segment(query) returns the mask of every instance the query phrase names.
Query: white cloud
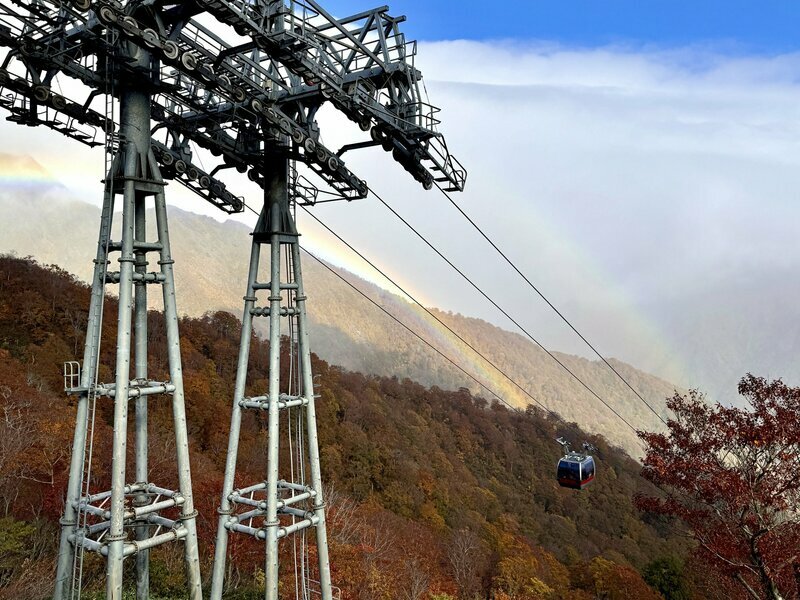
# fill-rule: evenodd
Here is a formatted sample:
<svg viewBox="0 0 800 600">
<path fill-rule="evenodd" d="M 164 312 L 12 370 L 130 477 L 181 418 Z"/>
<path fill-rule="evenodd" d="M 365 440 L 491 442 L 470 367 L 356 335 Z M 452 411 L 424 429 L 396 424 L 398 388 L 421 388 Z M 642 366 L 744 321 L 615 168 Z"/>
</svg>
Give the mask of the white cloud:
<svg viewBox="0 0 800 600">
<path fill-rule="evenodd" d="M 542 44 L 443 42 L 422 45 L 419 59 L 434 103 L 442 107 L 443 126 L 452 149 L 470 170 L 467 193 L 456 198 L 605 352 L 680 378 L 680 372 L 661 363 L 672 346 L 676 364 L 695 360 L 700 340 L 676 339 L 677 303 L 706 288 L 800 266 L 800 252 L 795 242 L 800 222 L 800 84 L 800 55 L 769 57 L 725 56 L 705 47 L 667 50 L 618 47 L 580 50 Z M 376 152 L 356 164 L 376 188 L 487 287 L 549 345 L 579 351 L 569 334 L 435 193 L 425 194 L 403 180 L 403 173 Z M 324 214 L 385 263 L 393 264 L 426 291 L 432 302 L 504 323 L 486 303 L 446 274 L 446 268 L 412 239 L 384 235 L 390 218 L 377 209 L 352 207 Z M 678 383 L 715 388 L 695 372 Z M 763 290 L 765 306 L 779 301 L 780 287 Z M 703 334 L 724 340 L 730 332 L 707 330 Z M 757 315 L 742 314 L 743 323 Z"/>
<path fill-rule="evenodd" d="M 546 43 L 486 43 L 458 41 L 422 44 L 417 64 L 424 72 L 433 103 L 442 106 L 443 128 L 451 148 L 470 170 L 467 193 L 455 197 L 533 280 L 607 353 L 676 377 L 679 372 L 661 363 L 692 355 L 691 342 L 683 345 L 669 331 L 676 318 L 670 309 L 691 292 L 716 282 L 800 266 L 800 250 L 796 242 L 800 221 L 800 54 L 758 57 L 724 54 L 707 47 L 669 49 L 617 46 L 593 49 L 568 48 Z M 509 271 L 436 192 L 425 193 L 381 150 L 346 155 L 350 166 L 505 305 L 550 346 L 579 351 L 568 332 Z M 317 208 L 317 213 L 424 297 L 426 302 L 507 325 L 498 315 L 372 200 Z M 43 144 L 54 136 L 3 124 L 0 130 L 7 143 L 47 164 L 55 174 L 86 190 L 74 176 L 69 143 Z M 334 146 L 353 130 L 325 119 L 323 136 Z M 305 218 L 306 244 L 320 247 L 323 234 Z M 668 339 L 678 355 L 668 357 L 655 346 Z M 678 382 L 703 385 L 701 380 Z"/>
</svg>

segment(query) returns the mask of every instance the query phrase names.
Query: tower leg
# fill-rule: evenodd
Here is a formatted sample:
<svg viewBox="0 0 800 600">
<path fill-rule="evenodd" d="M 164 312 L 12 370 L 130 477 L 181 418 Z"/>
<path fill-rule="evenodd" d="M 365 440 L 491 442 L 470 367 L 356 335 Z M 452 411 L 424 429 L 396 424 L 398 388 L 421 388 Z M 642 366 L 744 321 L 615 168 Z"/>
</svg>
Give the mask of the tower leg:
<svg viewBox="0 0 800 600">
<path fill-rule="evenodd" d="M 295 243 L 291 245 L 292 262 L 297 293 L 295 299 L 298 310 L 298 346 L 302 377 L 302 394 L 308 399 L 306 421 L 308 441 L 308 456 L 311 473 L 311 484 L 316 492 L 313 510 L 315 515 L 319 520 L 316 526 L 316 537 L 322 600 L 332 600 L 332 588 L 326 529 L 324 494 L 322 483 L 315 405 L 315 399 L 307 325 L 306 304 L 307 299 L 304 293 L 299 244 Z"/>
<path fill-rule="evenodd" d="M 101 323 L 101 315 L 105 289 L 105 275 L 108 263 L 108 245 L 110 238 L 114 204 L 114 196 L 110 189 L 111 173 L 105 175 L 107 181 L 103 204 L 97 251 L 95 259 L 86 336 L 80 385 L 85 391 L 80 394 L 77 403 L 76 426 L 74 433 L 66 500 L 61 525 L 54 600 L 64 600 L 68 598 L 72 583 L 71 579 L 75 558 L 75 548 L 69 537 L 77 534 L 79 513 L 76 507 L 81 498 L 89 416 L 89 388 L 94 385 Z"/>
<path fill-rule="evenodd" d="M 146 252 L 136 251 L 135 271 L 142 280 L 135 283 L 135 320 L 134 324 L 135 338 L 135 379 L 141 382 L 148 379 L 147 318 L 147 286 L 143 279 L 147 268 Z M 148 398 L 139 396 L 135 402 L 135 467 L 137 483 L 148 483 Z M 146 549 L 139 552 L 136 557 L 136 600 L 147 600 L 149 596 L 149 567 L 150 551 Z M 146 205 L 144 195 L 139 195 L 135 202 L 135 237 L 137 242 L 146 242 Z M 145 521 L 136 525 L 136 541 L 143 541 L 150 537 L 150 527 Z M 134 501 L 135 506 L 145 506 L 148 502 L 147 494 L 139 494 Z"/>
<path fill-rule="evenodd" d="M 265 600 L 277 600 L 279 588 L 279 540 L 315 526 L 320 578 L 319 589 L 312 592 L 313 597 L 332 600 L 332 592 L 328 552 L 312 378 L 297 230 L 289 208 L 287 160 L 269 159 L 265 166 L 265 204 L 254 232 L 244 312 L 226 472 L 221 501 L 212 585 L 211 600 L 221 600 L 226 559 L 228 536 L 237 533 L 249 535 L 265 542 Z M 234 490 L 236 457 L 243 408 L 267 413 L 267 464 L 265 481 Z M 305 434 L 308 441 L 297 445 L 308 447 L 308 454 L 291 460 L 308 461 L 311 482 L 279 478 L 280 416 L 282 410 L 305 411 L 307 426 Z M 269 361 L 268 388 L 264 396 L 244 397 L 253 317 L 269 317 Z M 297 319 L 298 353 L 299 390 L 281 393 L 281 317 Z M 270 283 L 257 281 L 261 244 L 270 247 Z M 287 247 L 292 268 L 285 281 L 281 280 L 281 252 Z M 256 293 L 269 290 L 268 304 L 256 307 Z M 308 580 L 296 582 L 300 590 L 314 583 Z"/>
<path fill-rule="evenodd" d="M 186 416 L 179 334 L 179 320 L 176 303 L 173 267 L 174 262 L 171 255 L 165 197 L 162 191 L 155 195 L 155 211 L 159 242 L 161 246 L 159 263 L 164 280 L 162 286 L 171 383 L 175 386 L 172 403 L 176 444 L 179 491 L 184 501 L 181 507 L 181 523 L 186 532 L 184 542 L 186 569 L 190 600 L 202 600 L 202 588 L 196 524 L 197 513 L 194 508 L 192 491 L 188 433 Z M 157 163 L 150 151 L 149 161 L 156 177 L 160 179 Z"/>
<path fill-rule="evenodd" d="M 270 310 L 269 317 L 269 383 L 268 428 L 267 492 L 265 577 L 266 583 L 265 600 L 278 600 L 278 529 L 279 523 L 277 514 L 279 457 L 279 414 L 278 403 L 280 396 L 280 327 L 282 294 L 280 277 L 281 269 L 280 198 L 273 196 L 269 213 L 270 221 L 271 279 L 269 303 Z"/>
<path fill-rule="evenodd" d="M 119 279 L 119 296 L 115 386 L 111 474 L 110 527 L 108 531 L 107 582 L 107 600 L 122 600 L 124 545 L 125 535 L 125 484 L 127 449 L 127 426 L 130 373 L 131 328 L 134 257 L 134 228 L 136 191 L 134 179 L 137 175 L 137 164 L 138 153 L 132 142 L 126 150 L 125 159 L 121 249 Z"/>
<path fill-rule="evenodd" d="M 254 238 L 252 243 L 246 296 L 244 298 L 244 309 L 242 319 L 242 328 L 232 410 L 231 425 L 222 494 L 220 505 L 211 588 L 211 600 L 220 600 L 223 591 L 229 531 L 226 526 L 232 513 L 230 496 L 233 492 L 241 424 L 242 410 L 240 404 L 244 397 L 252 331 L 253 317 L 251 313 L 256 301 L 255 289 L 260 259 L 260 243 Z M 265 216 L 264 210 L 262 210 L 256 230 L 262 229 Z"/>
</svg>

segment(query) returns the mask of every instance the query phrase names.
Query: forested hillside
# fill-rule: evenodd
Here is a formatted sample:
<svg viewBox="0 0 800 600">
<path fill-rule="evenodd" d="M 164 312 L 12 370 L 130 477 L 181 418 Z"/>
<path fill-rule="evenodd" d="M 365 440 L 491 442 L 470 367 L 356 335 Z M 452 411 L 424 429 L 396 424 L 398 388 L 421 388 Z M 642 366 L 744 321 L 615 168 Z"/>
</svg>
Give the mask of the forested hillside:
<svg viewBox="0 0 800 600">
<path fill-rule="evenodd" d="M 537 410 L 513 411 L 463 390 L 450 392 L 395 378 L 363 376 L 314 358 L 319 384 L 318 412 L 325 483 L 331 486 L 329 511 L 334 580 L 345 599 L 515 598 L 659 598 L 641 577 L 672 587 L 672 598 L 732 598 L 692 566 L 680 567 L 688 549 L 684 538 L 669 523 L 639 515 L 631 503 L 635 493 L 655 490 L 639 476 L 640 465 L 598 436 L 588 436 L 575 426 L 544 415 Z M 0 522 L 0 595 L 20 600 L 48 597 L 75 410 L 61 391 L 61 361 L 80 357 L 90 290 L 56 267 L 45 269 L 29 260 L 1 257 L 0 266 Z M 240 322 L 230 314 L 219 312 L 181 322 L 195 494 L 206 573 L 223 470 Z M 598 447 L 598 482 L 581 494 L 557 487 L 553 473 L 559 450 L 553 439 L 557 435 L 589 440 Z M 232 547 L 238 559 L 231 573 L 230 597 L 247 598 L 258 582 L 264 551 L 258 544 L 242 541 Z M 263 423 L 251 415 L 244 423 L 239 473 L 244 480 L 263 478 Z M 170 422 L 169 406 L 151 403 L 151 437 L 154 448 L 153 479 L 170 482 L 172 465 L 156 457 L 172 455 L 164 426 Z M 181 577 L 179 557 L 163 550 L 155 553 L 154 593 L 161 597 L 180 597 Z M 93 484 L 107 486 L 111 406 L 101 402 L 98 411 Z M 165 364 L 162 322 L 153 312 L 150 331 L 152 376 L 160 376 Z M 254 338 L 250 380 L 256 388 L 264 386 L 267 343 Z M 112 377 L 114 317 L 105 320 L 101 381 Z M 98 562 L 87 562 L 89 589 L 98 583 Z M 106 314 L 116 315 L 116 302 L 107 299 Z M 664 584 L 663 572 L 675 575 Z M 294 597 L 289 585 L 284 597 Z"/>
<path fill-rule="evenodd" d="M 306 255 L 303 264 L 309 309 L 312 349 L 325 360 L 365 374 L 406 376 L 421 383 L 452 390 L 466 387 L 474 393 L 487 394 L 482 388 L 376 308 L 328 269 Z M 641 449 L 632 431 L 530 340 L 478 319 L 432 309 L 434 314 L 522 386 L 532 396 L 567 419 L 575 421 L 588 431 L 601 434 L 634 455 Z M 23 189 L 0 188 L 0 252 L 14 251 L 20 256 L 31 255 L 44 263 L 54 263 L 88 281 L 95 252 L 99 208 L 70 199 L 67 190 L 47 178 L 42 170 L 42 180 Z M 170 208 L 170 220 L 179 312 L 198 317 L 209 310 L 224 310 L 240 315 L 250 247 L 249 229 L 240 223 L 225 222 Z M 436 346 L 442 352 L 516 406 L 525 407 L 533 401 L 528 396 L 416 306 L 344 270 L 334 271 Z M 637 428 L 654 429 L 662 426 L 658 419 L 604 364 L 557 352 L 557 357 Z M 614 360 L 615 368 L 663 415 L 663 399 L 673 394 L 675 385 Z M 0 154 L 0 164 L 18 165 L 10 156 Z M 34 172 L 38 166 L 27 161 L 24 168 Z"/>
</svg>

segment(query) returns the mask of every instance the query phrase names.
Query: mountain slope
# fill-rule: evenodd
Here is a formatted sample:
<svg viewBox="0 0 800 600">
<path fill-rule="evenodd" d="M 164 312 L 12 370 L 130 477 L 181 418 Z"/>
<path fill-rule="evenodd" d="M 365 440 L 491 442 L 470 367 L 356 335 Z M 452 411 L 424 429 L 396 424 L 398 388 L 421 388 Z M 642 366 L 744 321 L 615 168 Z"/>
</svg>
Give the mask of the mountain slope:
<svg viewBox="0 0 800 600">
<path fill-rule="evenodd" d="M 581 440 L 590 434 L 535 411 L 512 411 L 463 391 L 449 392 L 396 378 L 364 376 L 312 358 L 320 389 L 317 411 L 324 478 L 334 491 L 327 497 L 333 575 L 344 600 L 405 597 L 411 578 L 422 577 L 429 593 L 502 598 L 583 600 L 601 595 L 658 600 L 636 571 L 662 556 L 683 558 L 689 550 L 683 537 L 668 524 L 639 516 L 631 501 L 636 493 L 654 494 L 656 489 L 639 475 L 640 465 L 600 437 L 588 438 L 599 448 L 597 481 L 584 493 L 559 488 L 553 469 L 561 451 L 552 438 L 558 433 Z M 61 393 L 60 355 L 82 343 L 83 331 L 74 325 L 75 316 L 88 313 L 89 290 L 61 271 L 43 269 L 29 261 L 0 256 L 0 413 L 14 418 L 0 419 L 0 441 L 9 460 L 0 471 L 0 535 L 21 543 L 5 545 L 0 581 L 24 586 L 26 573 L 50 572 L 64 487 L 75 408 Z M 220 312 L 180 322 L 195 505 L 199 513 L 198 530 L 206 577 L 213 545 L 218 497 L 224 466 L 240 324 L 229 314 Z M 166 485 L 175 485 L 170 453 L 171 406 L 154 398 L 149 410 L 151 453 L 151 479 Z M 239 481 L 258 481 L 265 475 L 265 427 L 259 414 L 244 414 L 238 466 Z M 231 597 L 254 597 L 263 560 L 263 544 L 242 535 L 236 539 Z M 91 485 L 107 490 L 110 474 L 110 422 L 114 404 L 104 401 L 98 404 Z M 182 597 L 179 549 L 154 553 L 153 586 L 156 597 Z M 264 389 L 267 343 L 259 339 L 253 343 L 248 395 Z M 114 323 L 107 323 L 101 348 L 101 381 L 112 378 Z M 469 541 L 470 579 L 458 578 L 453 567 L 452 541 Z M 154 349 L 165 345 L 161 316 L 152 311 L 149 339 Z M 281 598 L 292 597 L 290 544 L 285 544 L 282 560 L 286 585 Z M 151 352 L 150 375 L 159 380 L 167 367 L 163 352 Z M 85 573 L 90 589 L 102 580 L 100 561 L 88 559 Z M 38 600 L 50 591 L 41 585 L 18 598 Z M 519 582 L 534 585 L 540 592 L 523 594 Z M 113 297 L 105 306 L 110 315 L 118 310 Z M 576 570 L 586 577 L 569 577 Z M 290 433 L 284 422 L 281 436 Z"/>
<path fill-rule="evenodd" d="M 486 395 L 486 391 L 378 310 L 326 268 L 307 256 L 303 265 L 309 302 L 312 349 L 329 362 L 360 372 L 410 378 L 421 383 L 449 389 L 464 387 Z M 530 395 L 568 421 L 575 421 L 591 433 L 599 433 L 636 456 L 641 451 L 633 432 L 547 355 L 527 339 L 475 318 L 434 310 L 434 314 L 511 377 Z M 20 190 L 10 187 L 0 188 L 0 251 L 33 256 L 41 262 L 56 264 L 82 279 L 89 280 L 96 243 L 100 209 L 71 199 L 66 191 L 54 182 L 25 190 L 23 203 Z M 195 214 L 171 208 L 170 221 L 179 310 L 193 316 L 220 309 L 240 314 L 250 247 L 248 227 L 236 222 L 221 222 Z M 412 303 L 337 268 L 336 272 L 417 332 L 496 393 L 515 406 L 526 406 L 533 400 Z M 637 428 L 655 430 L 661 423 L 604 365 L 575 356 L 556 353 L 560 360 Z M 673 394 L 675 386 L 618 361 L 613 364 L 664 417 L 663 400 Z"/>
</svg>

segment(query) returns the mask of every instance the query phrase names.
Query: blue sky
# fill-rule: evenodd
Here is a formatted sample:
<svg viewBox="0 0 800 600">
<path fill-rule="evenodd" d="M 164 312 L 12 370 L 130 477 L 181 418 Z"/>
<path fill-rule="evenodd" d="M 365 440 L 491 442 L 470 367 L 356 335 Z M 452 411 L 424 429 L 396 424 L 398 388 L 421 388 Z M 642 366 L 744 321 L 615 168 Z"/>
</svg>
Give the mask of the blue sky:
<svg viewBox="0 0 800 600">
<path fill-rule="evenodd" d="M 732 51 L 750 53 L 782 53 L 800 48 L 800 35 L 796 26 L 800 20 L 800 2 L 793 0 L 589 0 L 511 0 L 501 3 L 482 0 L 387 0 L 392 15 L 405 14 L 410 19 L 403 27 L 409 36 L 422 40 L 465 39 L 487 40 L 512 38 L 555 41 L 570 45 L 593 46 L 624 42 L 676 46 L 710 42 L 730 47 Z M 380 2 L 366 3 L 362 0 L 328 0 L 324 5 L 337 15 L 352 14 Z"/>
</svg>

